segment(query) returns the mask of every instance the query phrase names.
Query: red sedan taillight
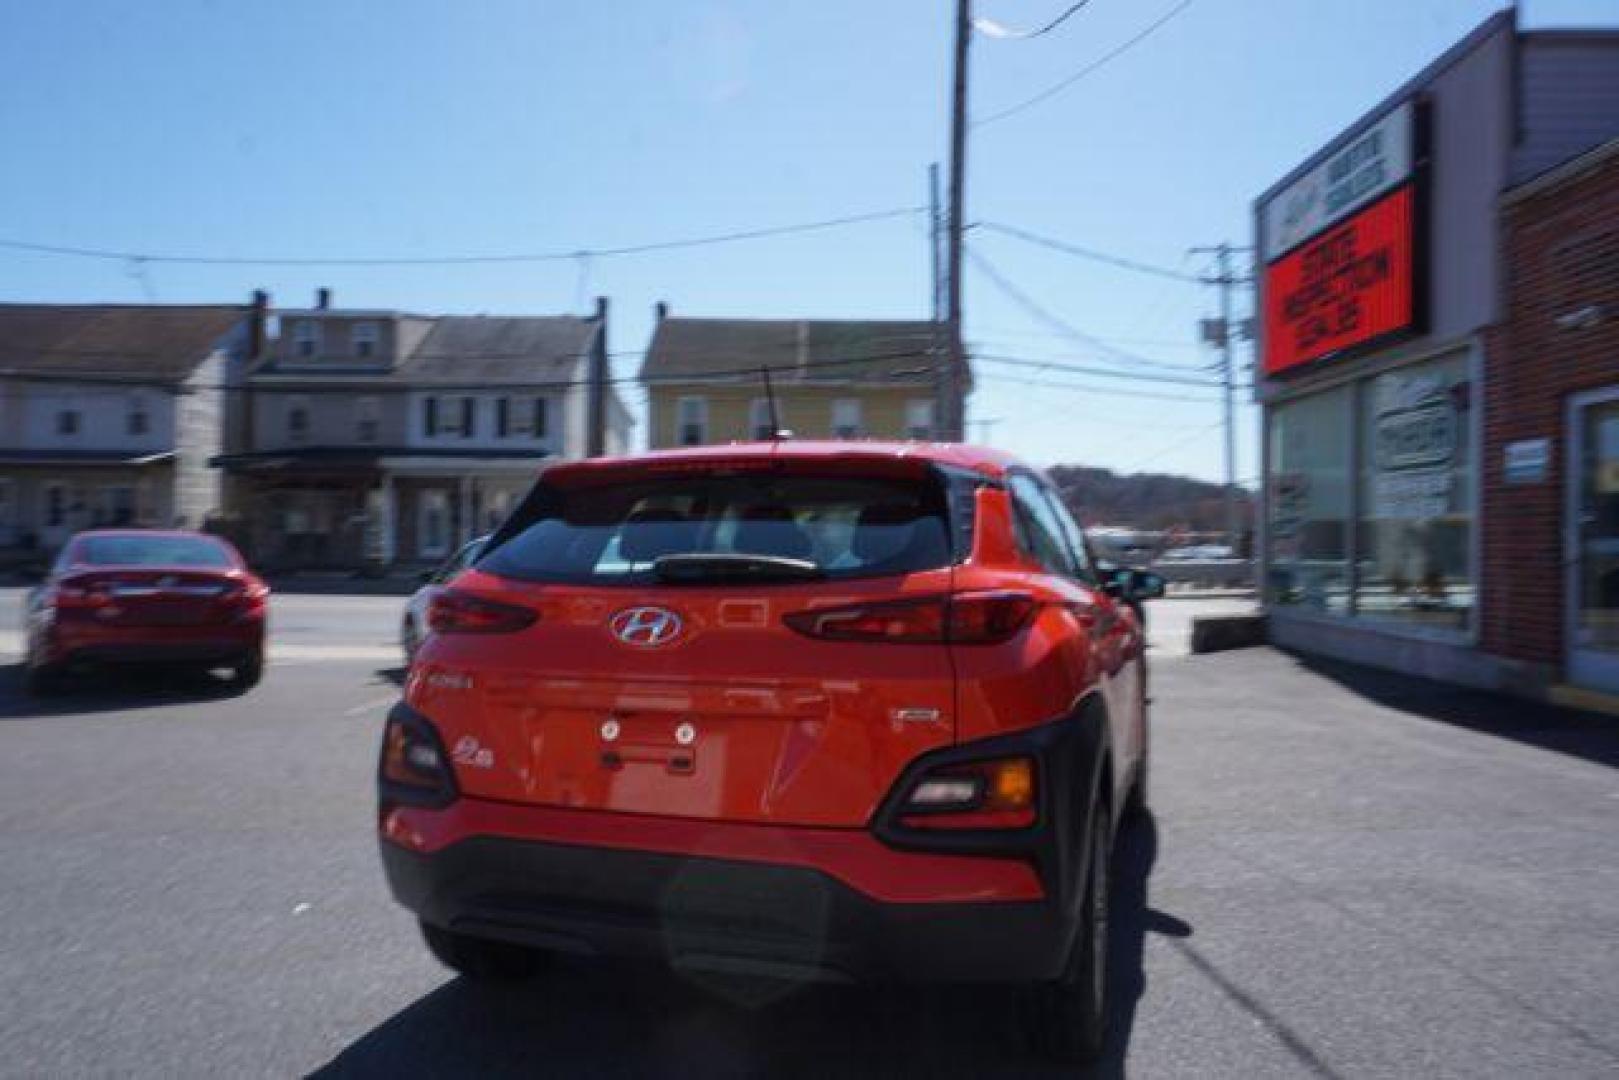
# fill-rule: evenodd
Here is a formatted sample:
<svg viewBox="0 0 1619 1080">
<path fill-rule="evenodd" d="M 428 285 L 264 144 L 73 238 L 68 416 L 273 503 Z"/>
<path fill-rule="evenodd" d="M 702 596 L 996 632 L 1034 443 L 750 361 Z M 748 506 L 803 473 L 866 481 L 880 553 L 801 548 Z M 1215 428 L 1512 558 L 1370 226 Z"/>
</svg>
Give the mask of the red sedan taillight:
<svg viewBox="0 0 1619 1080">
<path fill-rule="evenodd" d="M 431 630 L 437 634 L 480 633 L 507 633 L 519 631 L 528 627 L 538 620 L 539 612 L 529 608 L 490 600 L 457 590 L 447 589 L 435 594 L 430 601 L 428 619 Z"/>
<path fill-rule="evenodd" d="M 1009 640 L 1026 624 L 1036 607 L 1035 599 L 1024 592 L 976 592 L 794 612 L 784 615 L 785 625 L 807 636 L 831 641 L 936 644 L 995 644 Z"/>
</svg>

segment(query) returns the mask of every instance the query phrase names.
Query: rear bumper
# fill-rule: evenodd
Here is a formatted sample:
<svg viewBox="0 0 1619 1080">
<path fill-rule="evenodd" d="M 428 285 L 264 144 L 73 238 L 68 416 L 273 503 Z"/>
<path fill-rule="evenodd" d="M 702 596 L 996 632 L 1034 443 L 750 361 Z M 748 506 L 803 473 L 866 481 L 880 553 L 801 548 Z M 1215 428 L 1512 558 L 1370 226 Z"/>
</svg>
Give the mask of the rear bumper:
<svg viewBox="0 0 1619 1080">
<path fill-rule="evenodd" d="M 385 839 L 380 847 L 388 881 L 397 900 L 430 924 L 466 934 L 578 954 L 657 958 L 676 967 L 811 980 L 1024 981 L 1054 977 L 1072 939 L 1073 926 L 1046 900 L 898 904 L 875 899 L 822 870 L 807 866 L 476 836 L 431 853 L 412 851 Z"/>
<path fill-rule="evenodd" d="M 258 653 L 263 648 L 264 630 L 262 622 L 194 626 L 114 627 L 57 625 L 48 632 L 45 651 L 51 663 L 98 663 L 229 662 Z"/>
<path fill-rule="evenodd" d="M 1022 830 L 921 830 L 905 826 L 891 797 L 867 829 L 842 829 L 702 820 L 509 803 L 457 795 L 452 786 L 425 799 L 402 791 L 379 774 L 381 856 L 394 896 L 427 923 L 467 934 L 578 953 L 660 957 L 680 966 L 814 978 L 877 980 L 1020 982 L 1053 978 L 1060 973 L 1076 936 L 1091 826 L 1088 810 L 1098 798 L 1100 727 L 1090 714 L 939 751 L 916 760 L 895 785 L 897 794 L 924 770 L 982 756 L 1028 755 L 1037 759 L 1042 793 L 1038 825 Z M 429 721 L 400 704 L 391 718 L 431 730 Z"/>
</svg>

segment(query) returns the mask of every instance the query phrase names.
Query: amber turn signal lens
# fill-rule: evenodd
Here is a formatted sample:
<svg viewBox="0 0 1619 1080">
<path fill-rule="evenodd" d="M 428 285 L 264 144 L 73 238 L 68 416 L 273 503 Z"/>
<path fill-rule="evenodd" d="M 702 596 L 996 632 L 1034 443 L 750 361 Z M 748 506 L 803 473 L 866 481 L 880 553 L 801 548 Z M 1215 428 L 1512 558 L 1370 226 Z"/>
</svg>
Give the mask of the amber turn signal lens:
<svg viewBox="0 0 1619 1080">
<path fill-rule="evenodd" d="M 1032 808 L 1034 804 L 1035 788 L 1034 772 L 1032 762 L 1026 757 L 993 762 L 987 769 L 989 781 L 986 799 L 986 808 L 1001 810 L 1018 810 Z"/>
</svg>

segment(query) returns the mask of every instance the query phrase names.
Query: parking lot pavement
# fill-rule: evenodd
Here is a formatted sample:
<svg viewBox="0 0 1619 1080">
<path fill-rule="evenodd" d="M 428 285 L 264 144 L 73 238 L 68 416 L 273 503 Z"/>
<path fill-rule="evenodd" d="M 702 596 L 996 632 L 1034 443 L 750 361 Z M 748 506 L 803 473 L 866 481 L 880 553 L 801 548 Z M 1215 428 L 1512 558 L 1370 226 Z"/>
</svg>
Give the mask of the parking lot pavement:
<svg viewBox="0 0 1619 1080">
<path fill-rule="evenodd" d="M 0 1075 L 327 1075 L 1042 1074 L 1010 1039 L 1011 1013 L 989 992 L 694 984 L 681 976 L 569 961 L 522 990 L 478 990 L 433 964 L 383 886 L 370 828 L 376 735 L 399 674 L 385 662 L 339 659 L 273 666 L 259 689 L 238 698 L 205 683 L 174 686 L 154 677 L 102 683 L 41 708 L 20 698 L 13 669 L 0 674 Z M 1155 664 L 1154 821 L 1122 834 L 1114 901 L 1115 1042 L 1101 1076 L 1611 1076 L 1619 1066 L 1619 829 L 1619 725 L 1250 649 Z M 357 642 L 383 630 L 385 611 L 334 610 Z"/>
</svg>

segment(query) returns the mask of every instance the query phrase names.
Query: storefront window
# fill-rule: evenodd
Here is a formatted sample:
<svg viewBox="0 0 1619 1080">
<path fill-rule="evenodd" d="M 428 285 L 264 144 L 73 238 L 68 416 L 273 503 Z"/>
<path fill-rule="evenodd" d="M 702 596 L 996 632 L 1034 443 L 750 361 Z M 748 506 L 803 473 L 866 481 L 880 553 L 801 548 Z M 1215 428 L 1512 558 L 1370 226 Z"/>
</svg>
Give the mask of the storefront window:
<svg viewBox="0 0 1619 1080">
<path fill-rule="evenodd" d="M 1376 376 L 1365 383 L 1361 419 L 1363 468 L 1361 472 L 1360 530 L 1357 536 L 1358 578 L 1356 612 L 1361 617 L 1464 630 L 1474 601 L 1475 584 L 1471 560 L 1474 471 L 1469 446 L 1471 395 L 1465 354 Z"/>
<path fill-rule="evenodd" d="M 1350 394 L 1346 387 L 1279 405 L 1270 412 L 1270 463 L 1267 534 L 1270 550 L 1266 590 L 1269 604 L 1344 614 L 1348 612 L 1347 527 L 1350 515 Z"/>
</svg>

